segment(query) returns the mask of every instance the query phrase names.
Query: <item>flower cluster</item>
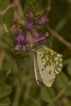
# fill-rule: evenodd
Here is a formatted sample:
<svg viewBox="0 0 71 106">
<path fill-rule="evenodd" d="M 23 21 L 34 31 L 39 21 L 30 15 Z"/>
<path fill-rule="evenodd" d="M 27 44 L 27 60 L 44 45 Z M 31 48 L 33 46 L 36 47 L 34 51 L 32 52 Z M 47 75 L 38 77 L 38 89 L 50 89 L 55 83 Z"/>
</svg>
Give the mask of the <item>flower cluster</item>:
<svg viewBox="0 0 71 106">
<path fill-rule="evenodd" d="M 19 23 L 17 19 L 15 22 L 13 23 L 15 23 L 10 29 L 10 33 L 15 35 L 16 41 L 17 39 L 17 44 L 15 48 L 15 50 L 19 50 L 21 47 L 23 51 L 26 51 L 26 48 L 25 48 L 27 44 L 31 43 L 30 42 L 30 39 L 29 38 L 26 34 L 26 32 L 30 32 L 31 35 L 34 41 L 34 43 L 44 44 L 46 41 L 46 39 L 44 39 L 48 36 L 48 32 L 47 31 L 43 37 L 41 37 L 33 27 L 35 25 L 39 25 L 37 26 L 42 25 L 46 22 L 46 15 L 42 15 L 39 19 L 34 19 L 34 16 L 32 10 L 28 15 L 28 21 L 26 25 L 22 27 L 24 28 L 20 29 L 22 28 L 19 28 Z"/>
</svg>

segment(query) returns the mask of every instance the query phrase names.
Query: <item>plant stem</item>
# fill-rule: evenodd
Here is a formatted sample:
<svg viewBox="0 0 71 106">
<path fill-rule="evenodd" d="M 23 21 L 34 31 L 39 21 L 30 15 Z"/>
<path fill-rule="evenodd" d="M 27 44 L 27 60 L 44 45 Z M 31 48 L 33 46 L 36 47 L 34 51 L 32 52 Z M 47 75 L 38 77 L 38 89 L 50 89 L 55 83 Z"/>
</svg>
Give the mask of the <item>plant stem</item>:
<svg viewBox="0 0 71 106">
<path fill-rule="evenodd" d="M 47 15 L 47 19 L 48 17 L 48 15 L 51 8 L 50 6 L 51 2 L 51 0 L 48 0 L 46 9 Z"/>
<path fill-rule="evenodd" d="M 70 43 L 67 41 L 57 33 L 49 27 L 49 25 L 47 23 L 47 28 L 50 33 L 56 37 L 59 41 L 65 45 L 71 50 L 71 43 Z"/>
<path fill-rule="evenodd" d="M 49 105 L 46 106 L 51 106 L 54 102 L 60 98 L 66 90 L 68 86 L 69 87 L 71 84 L 71 80 L 70 80 L 65 88 L 63 88 L 59 94 L 51 101 Z"/>
<path fill-rule="evenodd" d="M 5 32 L 9 32 L 8 31 L 7 27 L 5 23 L 3 23 L 3 25 Z"/>
<path fill-rule="evenodd" d="M 22 83 L 21 72 L 18 59 L 17 55 L 15 55 L 16 63 L 17 67 L 17 71 L 19 82 L 21 89 L 22 97 L 23 105 L 25 106 L 24 95 L 23 84 Z"/>
<path fill-rule="evenodd" d="M 14 97 L 12 102 L 12 106 L 18 106 L 18 105 L 20 101 L 21 91 L 19 86 L 17 86 L 15 92 Z"/>
<path fill-rule="evenodd" d="M 20 0 L 14 0 L 15 4 L 17 9 L 16 10 L 17 14 L 20 19 L 23 19 L 24 17 L 23 11 Z"/>
</svg>

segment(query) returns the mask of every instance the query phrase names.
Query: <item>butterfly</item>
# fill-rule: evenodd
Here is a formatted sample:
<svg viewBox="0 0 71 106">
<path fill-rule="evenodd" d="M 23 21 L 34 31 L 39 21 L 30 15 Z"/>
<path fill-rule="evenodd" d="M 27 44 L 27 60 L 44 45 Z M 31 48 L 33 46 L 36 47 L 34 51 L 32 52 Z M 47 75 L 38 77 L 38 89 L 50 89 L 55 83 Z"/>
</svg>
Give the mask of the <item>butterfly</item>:
<svg viewBox="0 0 71 106">
<path fill-rule="evenodd" d="M 57 74 L 61 71 L 62 67 L 62 55 L 57 53 L 54 51 L 48 48 L 47 46 L 43 45 L 41 46 L 40 46 L 35 49 L 34 50 L 34 70 L 37 83 L 40 87 L 42 87 L 46 86 L 51 87 L 53 83 L 56 76 L 56 74 Z"/>
</svg>

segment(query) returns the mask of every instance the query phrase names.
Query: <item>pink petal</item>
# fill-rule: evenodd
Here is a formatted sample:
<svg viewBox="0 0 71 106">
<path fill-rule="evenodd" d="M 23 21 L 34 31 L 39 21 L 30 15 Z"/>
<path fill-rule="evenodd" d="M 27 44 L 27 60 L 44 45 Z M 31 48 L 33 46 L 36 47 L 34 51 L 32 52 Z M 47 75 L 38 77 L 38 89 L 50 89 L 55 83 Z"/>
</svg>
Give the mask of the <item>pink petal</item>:
<svg viewBox="0 0 71 106">
<path fill-rule="evenodd" d="M 15 48 L 15 50 L 19 50 L 20 48 L 19 44 L 17 44 Z"/>
</svg>

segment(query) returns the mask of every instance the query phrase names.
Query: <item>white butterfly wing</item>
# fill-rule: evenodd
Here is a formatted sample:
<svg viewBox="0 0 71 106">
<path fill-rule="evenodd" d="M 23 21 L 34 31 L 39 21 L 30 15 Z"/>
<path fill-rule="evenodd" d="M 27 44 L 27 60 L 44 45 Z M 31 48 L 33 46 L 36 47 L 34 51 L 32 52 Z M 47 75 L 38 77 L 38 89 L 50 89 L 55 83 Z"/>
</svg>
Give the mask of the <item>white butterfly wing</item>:
<svg viewBox="0 0 71 106">
<path fill-rule="evenodd" d="M 55 75 L 59 73 L 61 71 L 62 67 L 62 55 L 58 54 L 54 51 L 48 48 L 44 45 L 42 46 L 38 49 L 38 53 L 46 70 L 47 72 L 53 75 Z"/>
<path fill-rule="evenodd" d="M 37 59 L 39 71 L 41 77 L 43 81 L 46 86 L 51 87 L 52 84 L 55 78 L 55 75 L 50 74 L 48 71 L 49 70 L 46 70 L 43 64 L 40 56 L 38 50 L 36 50 L 37 55 Z"/>
<path fill-rule="evenodd" d="M 40 87 L 44 87 L 45 85 L 43 82 L 39 72 L 37 61 L 36 51 L 34 54 L 34 70 L 37 83 Z"/>
</svg>

